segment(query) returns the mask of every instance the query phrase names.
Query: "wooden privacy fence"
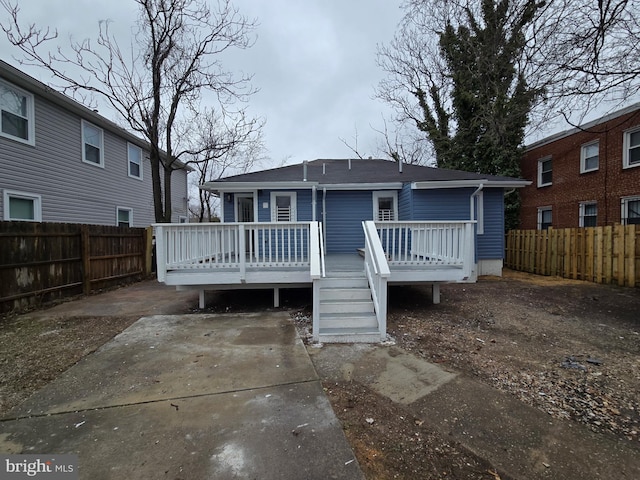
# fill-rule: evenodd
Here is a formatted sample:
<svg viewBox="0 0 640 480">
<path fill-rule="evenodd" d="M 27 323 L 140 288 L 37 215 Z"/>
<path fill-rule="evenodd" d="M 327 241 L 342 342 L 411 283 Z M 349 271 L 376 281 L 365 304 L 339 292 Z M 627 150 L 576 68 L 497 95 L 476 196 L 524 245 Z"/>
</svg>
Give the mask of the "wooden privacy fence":
<svg viewBox="0 0 640 480">
<path fill-rule="evenodd" d="M 0 222 L 0 313 L 11 311 L 21 311 L 50 301 L 80 294 L 88 294 L 93 291 L 140 279 L 151 272 L 152 229 L 94 225 L 22 222 Z"/>
<path fill-rule="evenodd" d="M 640 225 L 616 226 L 538 230 L 512 230 L 507 233 L 505 266 L 512 269 L 542 275 L 550 275 L 599 283 L 616 284 L 623 286 L 640 286 Z"/>
</svg>

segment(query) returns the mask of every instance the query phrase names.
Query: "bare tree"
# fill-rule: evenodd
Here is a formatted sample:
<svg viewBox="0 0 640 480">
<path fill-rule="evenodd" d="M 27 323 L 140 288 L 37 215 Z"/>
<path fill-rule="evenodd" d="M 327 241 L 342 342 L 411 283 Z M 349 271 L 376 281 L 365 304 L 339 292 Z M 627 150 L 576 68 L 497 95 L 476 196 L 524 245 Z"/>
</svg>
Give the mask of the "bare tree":
<svg viewBox="0 0 640 480">
<path fill-rule="evenodd" d="M 200 143 L 207 146 L 206 150 L 196 155 L 192 160 L 197 176 L 195 186 L 199 186 L 208 181 L 212 181 L 231 174 L 245 173 L 251 169 L 265 157 L 265 150 L 262 134 L 263 120 L 254 118 L 246 118 L 244 110 L 232 116 L 209 114 L 207 119 L 216 119 L 215 123 L 203 123 L 199 128 Z M 215 217 L 215 200 L 211 191 L 199 189 L 197 203 L 190 206 L 192 217 L 197 218 L 199 222 L 212 221 Z"/>
<path fill-rule="evenodd" d="M 513 30 L 526 8 L 535 8 L 535 12 L 521 30 L 525 43 L 519 55 L 514 57 L 513 64 L 516 74 L 525 79 L 528 88 L 539 93 L 532 104 L 529 113 L 528 132 L 559 114 L 567 117 L 575 113 L 584 115 L 604 101 L 625 102 L 640 92 L 640 3 L 632 0 L 466 0 L 409 0 L 405 3 L 406 13 L 392 42 L 379 48 L 378 63 L 389 74 L 377 88 L 377 96 L 395 108 L 398 122 L 411 122 L 423 131 L 425 126 L 424 106 L 432 108 L 436 128 L 443 133 L 457 127 L 456 119 L 448 116 L 453 107 L 451 95 L 456 80 L 442 54 L 441 37 L 447 26 L 475 28 L 466 19 L 481 19 L 480 11 L 488 4 L 506 11 L 505 31 Z M 433 141 L 436 150 L 442 147 Z M 483 85 L 490 90 L 493 85 Z"/>
<path fill-rule="evenodd" d="M 415 165 L 435 166 L 433 150 L 429 141 L 422 133 L 409 125 L 405 124 L 400 124 L 390 132 L 386 119 L 383 119 L 383 129 L 371 128 L 381 135 L 378 145 L 378 151 L 381 152 L 381 156 L 385 156 L 394 161 Z"/>
<path fill-rule="evenodd" d="M 101 21 L 98 36 L 94 44 L 90 40 L 72 41 L 67 49 L 59 47 L 54 52 L 46 51 L 47 46 L 57 37 L 57 31 L 32 25 L 23 28 L 18 20 L 19 8 L 8 0 L 0 0 L 0 4 L 10 13 L 10 22 L 1 26 L 10 42 L 22 51 L 28 63 L 45 68 L 62 85 L 64 92 L 73 95 L 97 95 L 107 102 L 133 131 L 137 132 L 149 141 L 155 215 L 157 222 L 171 222 L 171 173 L 189 162 L 202 161 L 207 158 L 206 152 L 215 152 L 220 141 L 214 131 L 206 138 L 211 144 L 194 144 L 190 129 L 196 122 L 215 126 L 214 110 L 203 110 L 199 107 L 205 93 L 211 93 L 219 112 L 232 112 L 235 104 L 246 100 L 254 91 L 250 84 L 251 76 L 236 77 L 224 69 L 220 58 L 222 53 L 232 48 L 247 49 L 254 43 L 250 35 L 256 23 L 243 16 L 226 0 L 215 2 L 216 9 L 212 10 L 206 0 L 134 0 L 138 7 L 139 15 L 130 53 L 123 49 L 109 30 L 109 21 Z M 68 74 L 68 70 L 79 71 L 79 75 Z"/>
</svg>

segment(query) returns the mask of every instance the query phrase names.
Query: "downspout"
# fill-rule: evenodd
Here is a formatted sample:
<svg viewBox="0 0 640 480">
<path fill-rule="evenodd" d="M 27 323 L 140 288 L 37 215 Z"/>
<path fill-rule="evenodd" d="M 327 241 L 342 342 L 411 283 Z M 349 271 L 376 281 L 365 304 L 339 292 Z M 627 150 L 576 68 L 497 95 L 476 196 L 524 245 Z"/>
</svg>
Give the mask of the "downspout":
<svg viewBox="0 0 640 480">
<path fill-rule="evenodd" d="M 473 259 L 472 263 L 475 264 L 474 270 L 478 271 L 478 253 L 477 236 L 483 234 L 484 234 L 484 228 L 483 221 L 478 220 L 476 224 L 475 233 L 473 236 Z M 474 198 L 478 198 L 484 188 L 484 184 L 480 183 L 478 187 L 472 194 L 470 198 L 470 217 L 472 221 L 475 220 Z M 480 216 L 481 210 L 480 206 L 480 202 L 478 200 L 478 216 Z M 473 225 L 470 225 L 470 228 L 473 233 Z"/>
<path fill-rule="evenodd" d="M 316 221 L 317 217 L 317 211 L 316 213 L 317 207 L 317 201 L 316 197 L 317 193 L 317 189 L 316 185 L 312 185 L 312 221 Z"/>
<path fill-rule="evenodd" d="M 326 227 L 326 193 L 327 191 L 325 186 L 323 189 L 322 214 L 322 221 L 323 237 L 325 241 L 325 253 L 326 251 L 327 246 Z"/>
<path fill-rule="evenodd" d="M 474 217 L 475 217 L 474 204 L 474 198 L 476 198 L 483 189 L 484 185 L 483 183 L 480 183 L 478 187 L 472 194 L 470 198 L 470 217 L 471 221 L 476 220 Z"/>
</svg>

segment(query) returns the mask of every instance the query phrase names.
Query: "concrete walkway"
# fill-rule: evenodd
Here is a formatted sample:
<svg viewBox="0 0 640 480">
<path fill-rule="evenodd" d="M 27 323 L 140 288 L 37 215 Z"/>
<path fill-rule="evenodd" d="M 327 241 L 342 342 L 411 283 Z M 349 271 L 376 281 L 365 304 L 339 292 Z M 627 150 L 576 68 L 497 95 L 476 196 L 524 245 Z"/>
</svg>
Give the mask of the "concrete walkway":
<svg viewBox="0 0 640 480">
<path fill-rule="evenodd" d="M 305 348 L 286 312 L 254 314 L 193 315 L 156 315 L 144 317 L 9 413 L 0 424 L 0 450 L 4 453 L 75 453 L 79 455 L 80 479 L 302 479 L 363 479 L 362 474 L 329 403 Z M 77 301 L 55 308 L 82 309 Z M 83 314 L 92 308 L 85 304 Z"/>
<path fill-rule="evenodd" d="M 496 467 L 501 473 L 502 478 L 529 480 L 538 479 L 561 480 L 610 479 L 640 479 L 640 450 L 630 442 L 590 431 L 586 426 L 567 420 L 556 419 L 541 411 L 527 405 L 513 396 L 486 385 L 478 380 L 450 371 L 416 357 L 397 347 L 384 347 L 377 345 L 326 345 L 322 348 L 310 349 L 312 361 L 321 377 L 326 380 L 358 382 L 368 386 L 378 393 L 401 405 L 415 417 L 421 419 L 444 436 L 458 442 Z"/>
</svg>

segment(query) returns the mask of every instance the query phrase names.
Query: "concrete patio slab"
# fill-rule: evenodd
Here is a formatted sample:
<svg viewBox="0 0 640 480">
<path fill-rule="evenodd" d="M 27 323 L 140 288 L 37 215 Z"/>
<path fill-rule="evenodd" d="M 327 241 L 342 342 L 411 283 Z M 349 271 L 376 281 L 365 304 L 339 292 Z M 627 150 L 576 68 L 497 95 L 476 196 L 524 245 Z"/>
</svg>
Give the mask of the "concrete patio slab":
<svg viewBox="0 0 640 480">
<path fill-rule="evenodd" d="M 362 479 L 362 474 L 305 349 L 286 312 L 254 314 L 196 315 L 158 315 L 143 318 L 10 412 L 1 423 L 0 451 L 8 453 L 78 453 L 80 479 L 98 478 L 177 479 L 205 478 L 290 479 Z"/>
</svg>

